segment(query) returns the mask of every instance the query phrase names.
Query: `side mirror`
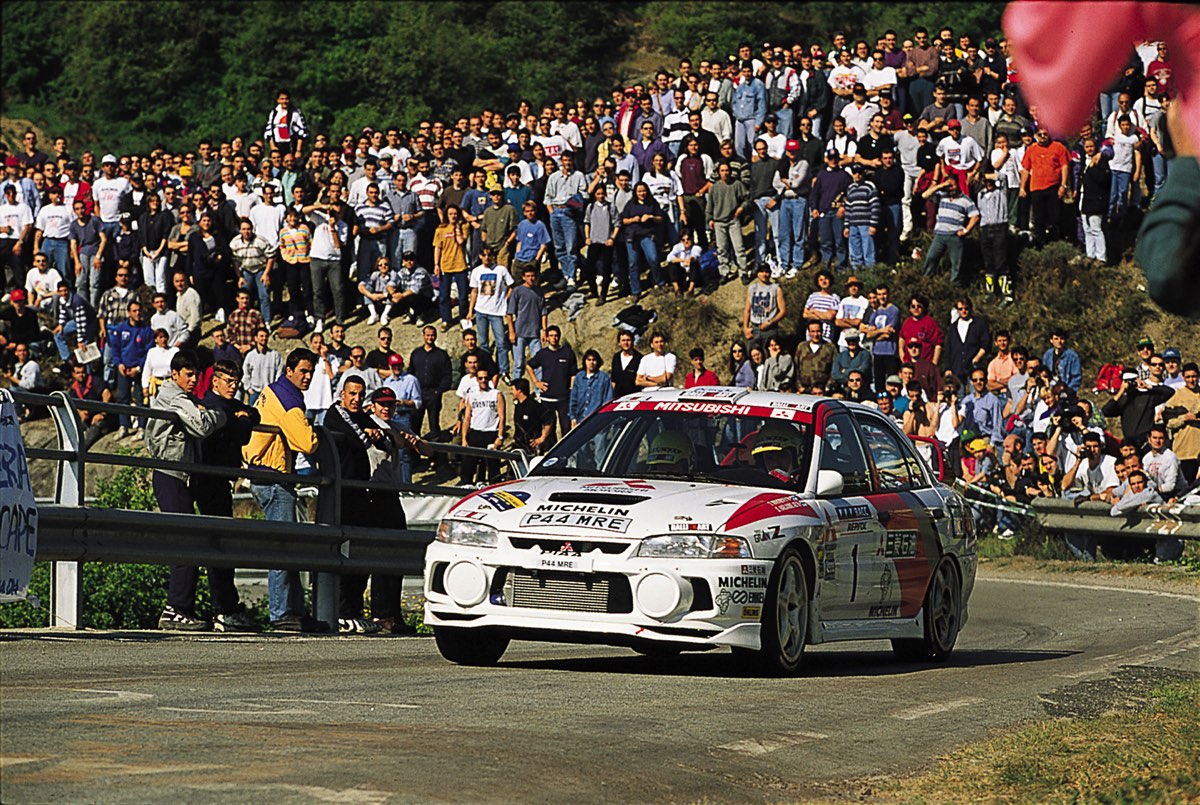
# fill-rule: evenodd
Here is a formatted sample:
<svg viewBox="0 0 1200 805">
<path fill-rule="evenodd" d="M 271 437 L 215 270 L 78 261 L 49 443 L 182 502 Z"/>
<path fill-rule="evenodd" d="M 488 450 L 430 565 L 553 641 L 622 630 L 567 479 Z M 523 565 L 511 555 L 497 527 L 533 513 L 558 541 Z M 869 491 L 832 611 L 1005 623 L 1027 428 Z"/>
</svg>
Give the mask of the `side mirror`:
<svg viewBox="0 0 1200 805">
<path fill-rule="evenodd" d="M 818 471 L 816 492 L 819 497 L 827 497 L 840 495 L 843 492 L 844 480 L 843 476 L 839 471 L 823 469 Z"/>
</svg>

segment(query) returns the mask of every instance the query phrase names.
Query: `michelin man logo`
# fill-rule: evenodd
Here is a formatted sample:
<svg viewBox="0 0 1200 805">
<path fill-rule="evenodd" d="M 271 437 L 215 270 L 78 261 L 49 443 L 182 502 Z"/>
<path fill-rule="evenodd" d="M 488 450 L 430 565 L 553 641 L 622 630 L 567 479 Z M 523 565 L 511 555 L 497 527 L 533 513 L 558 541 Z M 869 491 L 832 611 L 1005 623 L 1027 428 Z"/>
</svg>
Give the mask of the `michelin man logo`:
<svg viewBox="0 0 1200 805">
<path fill-rule="evenodd" d="M 727 611 L 728 607 L 731 602 L 731 592 L 727 590 L 722 590 L 717 596 L 715 601 L 720 615 L 725 615 Z"/>
</svg>

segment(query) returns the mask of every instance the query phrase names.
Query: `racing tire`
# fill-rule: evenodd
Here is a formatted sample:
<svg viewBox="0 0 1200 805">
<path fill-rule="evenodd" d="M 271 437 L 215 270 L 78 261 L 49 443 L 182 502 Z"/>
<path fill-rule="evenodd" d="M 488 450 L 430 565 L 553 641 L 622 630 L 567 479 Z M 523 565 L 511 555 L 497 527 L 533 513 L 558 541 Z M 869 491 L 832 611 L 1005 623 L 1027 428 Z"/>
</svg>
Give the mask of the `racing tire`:
<svg viewBox="0 0 1200 805">
<path fill-rule="evenodd" d="M 895 639 L 891 641 L 895 658 L 904 661 L 944 661 L 952 653 L 961 625 L 961 586 L 954 562 L 948 557 L 943 557 L 936 568 L 924 601 L 924 637 L 919 639 Z"/>
<path fill-rule="evenodd" d="M 454 627 L 434 626 L 435 642 L 443 658 L 456 664 L 468 666 L 490 666 L 496 664 L 509 646 L 510 638 L 481 629 L 466 629 Z"/>
<path fill-rule="evenodd" d="M 760 672 L 770 675 L 793 675 L 800 669 L 806 644 L 809 612 L 808 581 L 799 553 L 788 549 L 778 559 L 771 575 L 768 592 L 762 614 L 760 635 L 761 647 L 757 653 L 736 651 L 734 655 L 749 663 Z"/>
</svg>

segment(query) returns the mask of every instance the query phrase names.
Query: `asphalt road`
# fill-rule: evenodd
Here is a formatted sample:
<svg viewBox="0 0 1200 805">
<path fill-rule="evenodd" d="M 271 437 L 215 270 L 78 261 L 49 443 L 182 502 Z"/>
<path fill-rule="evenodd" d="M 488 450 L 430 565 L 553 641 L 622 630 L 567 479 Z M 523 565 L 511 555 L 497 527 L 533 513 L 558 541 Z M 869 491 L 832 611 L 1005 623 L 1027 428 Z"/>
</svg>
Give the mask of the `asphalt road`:
<svg viewBox="0 0 1200 805">
<path fill-rule="evenodd" d="M 410 802 L 759 802 L 860 794 L 882 776 L 913 771 L 952 749 L 1022 722 L 1060 715 L 1088 715 L 1127 703 L 1164 680 L 1200 674 L 1197 598 L 1178 595 L 984 577 L 971 598 L 971 619 L 950 662 L 940 666 L 896 663 L 885 642 L 812 647 L 805 677 L 763 680 L 742 675 L 728 653 L 690 654 L 666 663 L 613 648 L 514 643 L 497 669 L 467 669 L 443 662 L 430 639 L 244 636 L 25 632 L 0 634 L 0 798 L 4 803 L 249 802 L 405 803 Z"/>
</svg>

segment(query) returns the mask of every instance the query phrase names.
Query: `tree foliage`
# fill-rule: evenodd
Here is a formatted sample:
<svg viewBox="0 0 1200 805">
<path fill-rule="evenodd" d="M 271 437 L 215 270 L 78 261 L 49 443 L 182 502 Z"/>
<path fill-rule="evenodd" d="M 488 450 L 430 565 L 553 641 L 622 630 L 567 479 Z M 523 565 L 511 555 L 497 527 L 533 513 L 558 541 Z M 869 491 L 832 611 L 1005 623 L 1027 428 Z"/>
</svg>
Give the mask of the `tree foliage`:
<svg viewBox="0 0 1200 805">
<path fill-rule="evenodd" d="M 72 144 L 139 151 L 155 145 L 191 147 L 200 136 L 259 135 L 278 87 L 289 87 L 313 128 L 336 136 L 369 125 L 413 126 L 434 113 L 448 119 L 489 107 L 508 111 L 523 97 L 538 106 L 552 99 L 606 95 L 616 81 L 647 77 L 632 64 L 674 64 L 679 57 L 709 58 L 733 52 L 739 42 L 819 42 L 827 48 L 833 30 L 844 30 L 850 38 L 877 34 L 889 26 L 905 33 L 920 23 L 932 28 L 947 23 L 978 36 L 998 32 L 999 4 L 895 4 L 879 2 L 711 2 L 696 0 L 553 2 L 546 0 L 458 0 L 398 3 L 367 0 L 293 2 L 284 0 L 186 2 L 179 0 L 76 3 L 65 0 L 8 0 L 0 8 L 0 96 L 6 116 L 23 117 L 70 138 Z"/>
</svg>

